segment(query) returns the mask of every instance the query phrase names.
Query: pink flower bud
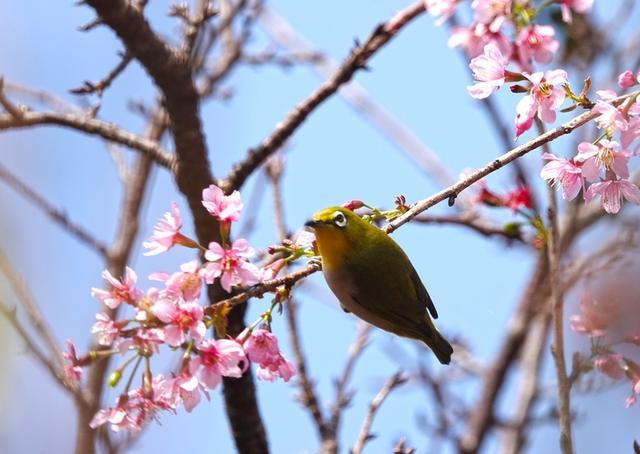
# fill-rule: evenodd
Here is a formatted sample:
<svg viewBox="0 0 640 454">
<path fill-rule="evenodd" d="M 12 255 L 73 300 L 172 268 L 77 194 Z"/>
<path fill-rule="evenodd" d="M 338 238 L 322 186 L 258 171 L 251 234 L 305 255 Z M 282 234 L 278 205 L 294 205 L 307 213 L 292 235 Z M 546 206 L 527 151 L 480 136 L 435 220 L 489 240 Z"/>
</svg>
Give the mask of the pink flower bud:
<svg viewBox="0 0 640 454">
<path fill-rule="evenodd" d="M 618 77 L 618 83 L 620 87 L 624 89 L 629 88 L 637 84 L 638 84 L 638 78 L 629 70 L 622 72 Z"/>
<path fill-rule="evenodd" d="M 361 208 L 364 206 L 364 202 L 363 202 L 359 200 L 350 200 L 346 202 L 341 206 L 343 207 L 353 211 L 354 210 Z"/>
</svg>

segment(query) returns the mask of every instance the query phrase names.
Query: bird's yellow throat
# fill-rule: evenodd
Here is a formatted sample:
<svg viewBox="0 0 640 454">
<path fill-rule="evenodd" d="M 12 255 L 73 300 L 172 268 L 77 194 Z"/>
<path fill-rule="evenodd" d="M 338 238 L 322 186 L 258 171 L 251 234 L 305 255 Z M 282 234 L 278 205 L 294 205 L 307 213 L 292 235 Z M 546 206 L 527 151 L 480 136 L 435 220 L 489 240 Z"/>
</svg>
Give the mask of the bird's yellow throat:
<svg viewBox="0 0 640 454">
<path fill-rule="evenodd" d="M 324 226 L 315 229 L 316 238 L 319 251 L 322 257 L 323 267 L 326 269 L 332 269 L 344 262 L 344 257 L 349 254 L 350 247 L 346 235 L 341 231 L 334 227 L 328 226 Z"/>
</svg>

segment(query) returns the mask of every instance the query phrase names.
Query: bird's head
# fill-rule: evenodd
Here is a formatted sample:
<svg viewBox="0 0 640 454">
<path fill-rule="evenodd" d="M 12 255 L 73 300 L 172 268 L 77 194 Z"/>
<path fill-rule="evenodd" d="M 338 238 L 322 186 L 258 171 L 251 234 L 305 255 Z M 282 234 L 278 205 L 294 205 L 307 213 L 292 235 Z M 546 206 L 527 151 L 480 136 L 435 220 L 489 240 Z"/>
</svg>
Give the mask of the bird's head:
<svg viewBox="0 0 640 454">
<path fill-rule="evenodd" d="M 334 206 L 317 211 L 305 225 L 313 229 L 315 233 L 319 250 L 324 262 L 330 262 L 341 257 L 345 257 L 353 254 L 358 249 L 358 245 L 366 241 L 366 235 L 367 229 L 373 227 L 348 208 Z"/>
</svg>

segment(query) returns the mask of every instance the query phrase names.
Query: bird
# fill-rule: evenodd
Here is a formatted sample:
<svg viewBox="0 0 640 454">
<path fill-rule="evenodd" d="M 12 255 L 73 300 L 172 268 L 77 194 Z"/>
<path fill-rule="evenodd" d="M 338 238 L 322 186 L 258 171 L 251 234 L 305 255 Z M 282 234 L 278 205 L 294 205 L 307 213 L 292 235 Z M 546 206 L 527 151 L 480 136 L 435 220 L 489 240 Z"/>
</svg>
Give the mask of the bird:
<svg viewBox="0 0 640 454">
<path fill-rule="evenodd" d="M 316 212 L 305 225 L 314 231 L 325 279 L 329 287 L 338 299 L 342 309 L 379 328 L 397 335 L 422 341 L 432 350 L 441 364 L 450 364 L 453 347 L 438 331 L 431 318 L 438 319 L 438 313 L 418 274 L 407 255 L 389 235 L 348 208 L 333 206 Z"/>
</svg>

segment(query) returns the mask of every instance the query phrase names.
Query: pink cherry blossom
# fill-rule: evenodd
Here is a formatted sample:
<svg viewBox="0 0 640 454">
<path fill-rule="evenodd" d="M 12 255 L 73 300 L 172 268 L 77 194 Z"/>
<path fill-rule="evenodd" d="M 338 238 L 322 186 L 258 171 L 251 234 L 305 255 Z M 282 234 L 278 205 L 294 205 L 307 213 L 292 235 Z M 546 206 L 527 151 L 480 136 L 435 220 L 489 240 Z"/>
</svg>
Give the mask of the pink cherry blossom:
<svg viewBox="0 0 640 454">
<path fill-rule="evenodd" d="M 234 340 L 220 339 L 222 340 L 204 340 L 197 346 L 198 356 L 191 361 L 189 367 L 190 372 L 194 375 L 201 369 L 200 376 L 200 380 L 210 389 L 214 389 L 220 382 L 222 377 L 232 377 L 237 378 L 241 377 L 247 365 L 245 353 L 240 344 Z"/>
<path fill-rule="evenodd" d="M 426 8 L 429 14 L 437 18 L 436 25 L 440 25 L 443 23 L 454 14 L 456 6 L 458 0 L 425 0 Z"/>
<path fill-rule="evenodd" d="M 474 20 L 479 23 L 486 24 L 490 32 L 497 32 L 508 19 L 511 12 L 511 0 L 473 0 L 471 6 L 474 11 Z"/>
<path fill-rule="evenodd" d="M 600 172 L 609 170 L 619 177 L 624 178 L 629 178 L 628 161 L 630 156 L 627 152 L 618 149 L 620 145 L 618 142 L 602 139 L 597 145 L 587 142 L 583 142 L 578 145 L 578 153 L 574 159 L 578 162 L 582 162 L 582 172 L 585 179 L 591 182 L 596 181 Z"/>
<path fill-rule="evenodd" d="M 488 30 L 486 24 L 477 24 L 471 27 L 465 27 L 459 26 L 453 27 L 450 37 L 448 41 L 448 46 L 452 48 L 460 46 L 465 50 L 470 59 L 482 54 L 486 45 L 493 43 L 506 58 L 510 57 L 512 53 L 512 46 L 508 38 L 499 32 L 493 33 Z"/>
<path fill-rule="evenodd" d="M 277 337 L 267 330 L 263 329 L 256 329 L 251 334 L 249 338 L 245 341 L 244 346 L 245 351 L 249 360 L 255 363 L 269 363 L 276 362 L 280 353 Z"/>
<path fill-rule="evenodd" d="M 578 194 L 584 185 L 582 173 L 582 169 L 572 160 L 560 158 L 550 153 L 543 153 L 542 158 L 548 161 L 541 171 L 540 176 L 551 184 L 560 186 L 562 191 L 562 197 L 566 200 L 573 200 Z"/>
<path fill-rule="evenodd" d="M 94 288 L 90 289 L 93 297 L 103 302 L 108 307 L 115 310 L 120 304 L 125 303 L 134 304 L 143 295 L 141 291 L 135 288 L 137 277 L 134 271 L 130 268 L 126 267 L 125 277 L 121 280 L 115 279 L 108 270 L 103 271 L 102 276 L 111 286 L 110 290 L 106 290 Z"/>
<path fill-rule="evenodd" d="M 623 131 L 628 129 L 629 126 L 627 120 L 624 115 L 620 110 L 620 109 L 605 101 L 597 101 L 595 106 L 592 110 L 601 115 L 595 119 L 595 121 L 599 128 L 606 130 L 612 134 L 617 130 Z"/>
<path fill-rule="evenodd" d="M 516 44 L 520 60 L 524 68 L 529 68 L 531 62 L 534 61 L 543 64 L 549 63 L 561 44 L 554 38 L 555 30 L 550 26 L 533 25 L 525 27 L 520 31 L 516 40 Z"/>
<path fill-rule="evenodd" d="M 566 95 L 562 85 L 567 83 L 567 73 L 563 70 L 552 70 L 545 73 L 538 72 L 531 75 L 523 74 L 532 84 L 527 95 L 519 102 L 516 109 L 517 113 L 516 120 L 516 136 L 520 135 L 531 127 L 534 118 L 536 114 L 543 122 L 550 123 L 556 121 L 556 111 L 563 103 Z"/>
<path fill-rule="evenodd" d="M 250 337 L 245 341 L 244 346 L 247 357 L 253 362 L 259 365 L 256 375 L 260 380 L 273 381 L 279 377 L 287 382 L 296 372 L 295 367 L 282 354 L 279 349 L 277 338 L 269 331 L 262 329 L 257 329 L 252 332 Z"/>
<path fill-rule="evenodd" d="M 611 300 L 604 301 L 595 300 L 591 294 L 587 292 L 583 296 L 580 305 L 581 315 L 574 315 L 570 317 L 570 323 L 571 329 L 578 333 L 586 335 L 590 337 L 597 337 L 606 335 L 606 330 L 618 316 L 618 306 Z"/>
<path fill-rule="evenodd" d="M 239 219 L 243 206 L 239 192 L 235 191 L 227 197 L 220 188 L 214 185 L 211 185 L 202 191 L 202 203 L 209 213 L 220 221 L 225 222 L 235 221 Z"/>
<path fill-rule="evenodd" d="M 158 353 L 160 345 L 165 341 L 163 330 L 159 328 L 148 328 L 140 327 L 134 331 L 134 333 L 126 338 L 117 338 L 115 347 L 121 354 L 129 350 L 137 350 L 142 355 L 146 355 L 147 356 Z"/>
<path fill-rule="evenodd" d="M 149 249 L 144 255 L 149 256 L 156 255 L 165 252 L 175 245 L 182 236 L 180 232 L 182 225 L 182 221 L 178 205 L 172 201 L 170 212 L 166 212 L 154 227 L 152 236 L 149 240 L 143 243 L 144 248 Z"/>
<path fill-rule="evenodd" d="M 91 329 L 91 333 L 96 335 L 99 344 L 105 346 L 111 346 L 115 340 L 119 336 L 120 330 L 118 324 L 113 321 L 106 313 L 97 313 L 95 317 L 97 321 L 94 324 Z"/>
<path fill-rule="evenodd" d="M 175 408 L 180 404 L 184 405 L 186 411 L 190 412 L 198 405 L 201 400 L 201 394 L 202 392 L 209 401 L 209 395 L 204 385 L 194 376 L 183 372 L 179 376 L 168 379 L 164 382 L 161 391 L 161 398 Z"/>
<path fill-rule="evenodd" d="M 627 123 L 627 129 L 620 131 L 620 140 L 622 147 L 626 149 L 635 141 L 640 138 L 640 116 L 634 116 L 636 117 L 631 117 Z"/>
<path fill-rule="evenodd" d="M 572 23 L 572 9 L 577 12 L 584 14 L 590 12 L 592 8 L 594 0 L 557 0 L 561 5 L 562 18 L 564 22 L 568 23 Z"/>
<path fill-rule="evenodd" d="M 165 285 L 164 294 L 174 298 L 181 297 L 185 300 L 197 300 L 200 295 L 202 284 L 202 280 L 200 274 L 200 267 L 197 259 L 180 265 L 180 271 L 171 274 L 167 273 L 152 273 L 148 279 L 163 282 Z"/>
<path fill-rule="evenodd" d="M 618 85 L 623 89 L 629 88 L 639 83 L 640 83 L 640 74 L 637 78 L 632 71 L 628 70 L 621 73 L 618 77 Z"/>
<path fill-rule="evenodd" d="M 64 372 L 66 377 L 73 382 L 77 383 L 81 380 L 82 370 L 79 360 L 77 356 L 75 347 L 71 341 L 67 339 L 66 343 L 68 351 L 62 353 L 63 358 L 66 362 L 64 365 Z"/>
<path fill-rule="evenodd" d="M 259 282 L 260 275 L 260 271 L 257 267 L 246 260 L 254 255 L 254 250 L 250 247 L 245 239 L 239 239 L 234 241 L 231 247 L 223 248 L 220 244 L 213 242 L 209 244 L 209 248 L 205 253 L 205 257 L 209 262 L 205 264 L 205 268 L 201 271 L 207 283 L 211 284 L 220 276 L 222 288 L 229 292 L 233 286 L 242 285 L 248 286 L 253 285 Z"/>
<path fill-rule="evenodd" d="M 484 54 L 476 57 L 472 59 L 469 65 L 473 73 L 474 78 L 477 82 L 472 86 L 467 87 L 468 92 L 473 98 L 480 99 L 486 98 L 503 85 L 505 81 L 506 73 L 506 67 L 509 61 L 507 57 L 505 57 L 494 43 L 488 43 L 484 49 Z"/>
<path fill-rule="evenodd" d="M 296 373 L 296 369 L 294 365 L 283 356 L 280 354 L 276 361 L 260 364 L 256 372 L 257 379 L 268 381 L 273 381 L 281 377 L 287 383 Z"/>
<path fill-rule="evenodd" d="M 117 432 L 124 430 L 138 431 L 142 428 L 136 424 L 135 420 L 128 415 L 126 409 L 122 406 L 118 406 L 113 408 L 100 409 L 94 416 L 89 425 L 93 430 L 106 423 L 110 423 L 112 431 Z"/>
<path fill-rule="evenodd" d="M 594 366 L 603 373 L 613 379 L 618 380 L 622 379 L 626 376 L 623 367 L 623 355 L 618 353 L 614 354 L 608 353 L 598 356 L 594 361 Z"/>
<path fill-rule="evenodd" d="M 585 201 L 589 202 L 597 196 L 601 196 L 601 205 L 606 212 L 612 214 L 618 213 L 621 207 L 623 199 L 636 204 L 640 204 L 640 190 L 636 185 L 629 181 L 620 179 L 621 180 L 607 180 L 590 185 L 585 194 Z"/>
<path fill-rule="evenodd" d="M 152 308 L 152 312 L 158 319 L 167 324 L 163 329 L 164 339 L 167 344 L 176 347 L 185 342 L 186 338 L 186 332 L 190 334 L 192 338 L 198 342 L 202 340 L 206 333 L 206 327 L 203 321 L 203 311 L 201 306 L 195 301 L 185 301 L 180 298 L 176 300 L 172 300 L 167 298 L 161 298 L 156 302 Z"/>
</svg>

